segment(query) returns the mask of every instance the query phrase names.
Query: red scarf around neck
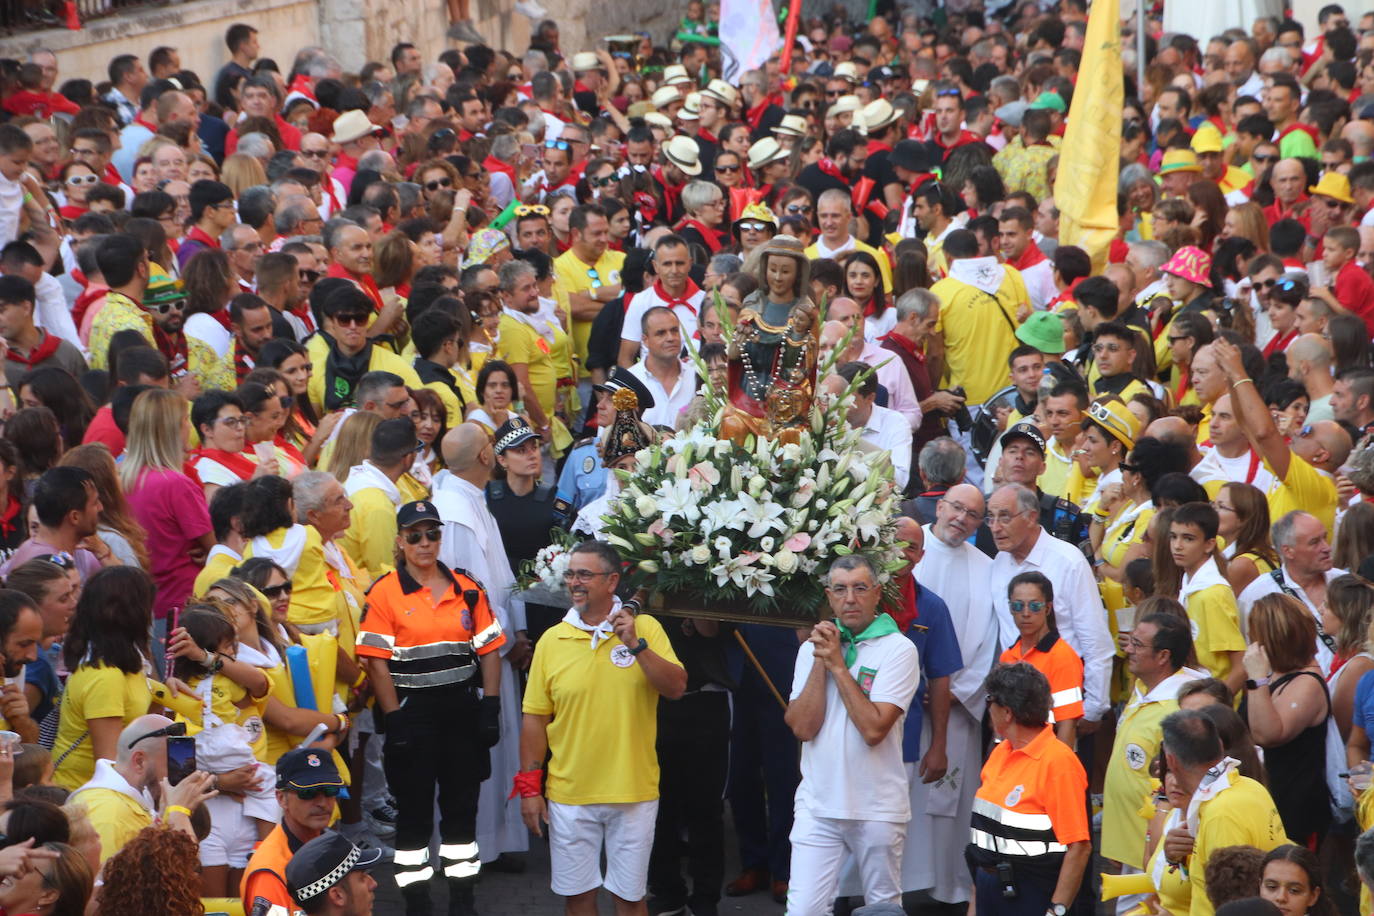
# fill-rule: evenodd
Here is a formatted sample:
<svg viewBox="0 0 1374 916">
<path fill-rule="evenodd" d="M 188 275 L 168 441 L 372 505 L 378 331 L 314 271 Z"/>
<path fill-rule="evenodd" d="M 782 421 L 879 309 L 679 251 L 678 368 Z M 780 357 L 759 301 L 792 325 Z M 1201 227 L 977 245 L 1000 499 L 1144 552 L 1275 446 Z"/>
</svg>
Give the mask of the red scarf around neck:
<svg viewBox="0 0 1374 916">
<path fill-rule="evenodd" d="M 712 255 L 719 253 L 722 246 L 722 234 L 718 231 L 707 226 L 695 218 L 687 217 L 678 224 L 677 231 L 681 232 L 683 228 L 690 227 L 697 230 L 706 244 Z"/>
<path fill-rule="evenodd" d="M 257 469 L 257 463 L 245 453 L 231 453 L 219 449 L 204 447 L 196 451 L 196 456 L 210 459 L 222 465 L 242 480 L 249 480 Z"/>
<path fill-rule="evenodd" d="M 693 315 L 697 314 L 696 307 L 692 305 L 690 300 L 701 291 L 690 277 L 689 277 L 682 297 L 674 297 L 666 291 L 662 284 L 661 280 L 655 280 L 653 289 L 655 293 L 668 308 L 674 308 L 680 305 L 690 310 Z"/>
<path fill-rule="evenodd" d="M 1005 262 L 1019 271 L 1024 271 L 1048 259 L 1038 246 L 1032 240 L 1026 246 L 1021 255 L 1016 259 Z"/>
<path fill-rule="evenodd" d="M 20 355 L 14 348 L 7 349 L 7 360 L 20 363 L 32 369 L 55 354 L 60 344 L 60 337 L 40 330 L 42 337 L 41 342 L 31 350 L 27 356 Z"/>
</svg>

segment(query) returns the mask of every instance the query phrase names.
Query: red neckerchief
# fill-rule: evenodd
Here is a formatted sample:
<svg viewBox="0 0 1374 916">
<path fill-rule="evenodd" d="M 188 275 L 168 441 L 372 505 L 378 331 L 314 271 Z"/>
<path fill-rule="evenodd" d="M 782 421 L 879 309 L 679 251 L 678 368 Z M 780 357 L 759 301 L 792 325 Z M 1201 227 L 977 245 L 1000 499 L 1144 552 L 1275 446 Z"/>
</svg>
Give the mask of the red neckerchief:
<svg viewBox="0 0 1374 916">
<path fill-rule="evenodd" d="M 886 341 L 890 341 L 898 347 L 904 352 L 913 357 L 921 363 L 925 363 L 925 354 L 918 348 L 917 344 L 898 332 L 894 330 L 891 331 L 881 339 Z"/>
<path fill-rule="evenodd" d="M 396 294 L 402 299 L 408 300 L 412 289 L 410 282 L 400 282 L 394 288 Z"/>
<path fill-rule="evenodd" d="M 188 345 L 184 333 L 179 331 L 175 337 L 170 336 L 158 325 L 154 322 L 153 329 L 154 341 L 157 348 L 167 360 L 169 365 L 169 377 L 176 380 L 183 376 L 189 368 Z"/>
<path fill-rule="evenodd" d="M 698 130 L 697 137 L 698 140 L 703 140 L 711 144 L 719 145 L 719 141 L 717 137 L 703 128 Z"/>
<path fill-rule="evenodd" d="M 313 80 L 303 73 L 298 75 L 289 88 L 289 93 L 297 93 L 313 101 L 318 101 L 315 96 Z"/>
<path fill-rule="evenodd" d="M 932 132 L 931 141 L 943 151 L 943 158 L 947 159 L 951 152 L 960 146 L 981 141 L 979 137 L 966 129 L 961 129 L 955 139 L 947 146 L 938 131 Z"/>
<path fill-rule="evenodd" d="M 12 346 L 5 351 L 7 360 L 20 363 L 32 369 L 56 353 L 60 343 L 60 338 L 43 330 L 39 329 L 43 336 L 41 342 L 31 350 L 27 356 L 20 355 Z"/>
<path fill-rule="evenodd" d="M 186 234 L 185 241 L 197 241 L 209 248 L 221 248 L 220 242 L 206 233 L 197 225 L 192 227 Z"/>
<path fill-rule="evenodd" d="M 144 120 L 141 113 L 135 117 L 132 123 L 141 125 L 154 133 L 157 133 L 157 127 Z"/>
<path fill-rule="evenodd" d="M 233 348 L 233 361 L 237 382 L 241 384 L 247 375 L 256 368 L 255 362 L 250 354 L 244 349 L 239 346 L 239 342 L 235 338 Z"/>
<path fill-rule="evenodd" d="M 1259 453 L 1252 448 L 1250 451 L 1250 458 L 1245 483 L 1252 486 L 1260 465 L 1261 457 Z"/>
<path fill-rule="evenodd" d="M 87 311 L 92 303 L 105 296 L 110 289 L 106 286 L 97 284 L 88 286 L 78 296 L 72 308 L 72 319 L 79 328 Z"/>
<path fill-rule="evenodd" d="M 489 154 L 483 162 L 489 173 L 498 173 L 505 174 L 511 181 L 513 186 L 517 186 L 515 167 L 502 161 Z"/>
<path fill-rule="evenodd" d="M 60 207 L 59 212 L 62 217 L 67 220 L 72 221 L 89 212 L 89 208 L 68 203 Z"/>
<path fill-rule="evenodd" d="M 329 213 L 331 217 L 339 213 L 343 208 L 343 204 L 338 197 L 334 189 L 334 181 L 330 172 L 321 173 L 321 186 L 325 194 L 329 198 L 330 204 Z"/>
<path fill-rule="evenodd" d="M 878 152 L 888 152 L 892 151 L 893 147 L 886 143 L 876 140 L 869 140 L 867 144 L 867 151 L 870 156 Z"/>
<path fill-rule="evenodd" d="M 1048 259 L 1035 242 L 1030 240 L 1021 255 L 1015 259 L 1006 261 L 1007 264 L 1022 272 Z"/>
<path fill-rule="evenodd" d="M 373 303 L 376 311 L 381 311 L 383 304 L 379 289 L 371 276 L 365 274 L 361 275 L 355 274 L 345 268 L 338 262 L 333 262 L 326 272 L 326 276 L 346 279 L 355 283 L 366 293 Z"/>
<path fill-rule="evenodd" d="M 892 614 L 897 625 L 899 632 L 905 633 L 909 626 L 919 618 L 918 599 L 918 587 L 914 576 L 908 573 L 902 576 L 900 589 L 901 597 L 900 604 Z"/>
<path fill-rule="evenodd" d="M 0 517 L 0 531 L 7 537 L 14 533 L 16 526 L 16 521 L 19 515 L 21 506 L 19 501 L 11 497 L 7 502 L 6 507 Z"/>
<path fill-rule="evenodd" d="M 1298 334 L 1298 329 L 1295 327 L 1287 334 L 1281 337 L 1276 334 L 1263 349 L 1262 354 L 1266 359 L 1276 352 L 1283 352 L 1291 342 L 1295 339 Z"/>
<path fill-rule="evenodd" d="M 335 162 L 335 167 L 348 169 L 356 172 L 358 167 L 358 163 L 357 159 L 342 151 L 337 154 Z"/>
<path fill-rule="evenodd" d="M 1315 144 L 1320 142 L 1317 128 L 1301 122 L 1295 121 L 1295 122 L 1279 132 L 1278 141 L 1280 144 L 1284 138 L 1296 130 L 1299 130 L 1308 134 Z"/>
<path fill-rule="evenodd" d="M 293 444 L 286 439 L 280 430 L 273 440 L 273 444 L 278 448 L 285 452 L 290 458 L 301 466 L 305 466 L 306 462 L 300 450 Z M 301 419 L 298 414 L 298 421 Z"/>
<path fill-rule="evenodd" d="M 651 174 L 659 184 L 663 192 L 664 202 L 669 212 L 676 210 L 680 196 L 685 184 L 677 185 L 670 185 L 661 166 L 655 166 Z"/>
<path fill-rule="evenodd" d="M 696 219 L 688 217 L 683 219 L 676 228 L 679 233 L 683 228 L 690 227 L 695 229 L 699 232 L 711 253 L 713 255 L 719 252 L 722 246 L 722 233 L 705 225 Z"/>
<path fill-rule="evenodd" d="M 226 451 L 213 448 L 203 447 L 195 451 L 196 458 L 207 458 L 220 464 L 243 480 L 248 480 L 257 471 L 257 464 L 243 453 L 230 453 Z"/>
<path fill-rule="evenodd" d="M 842 182 L 847 186 L 851 183 L 844 176 L 836 164 L 829 157 L 823 157 L 815 163 L 821 172 Z"/>
<path fill-rule="evenodd" d="M 747 110 L 744 117 L 752 130 L 757 130 L 763 117 L 772 103 L 769 98 L 764 98 L 759 105 Z"/>
<path fill-rule="evenodd" d="M 875 293 L 863 307 L 863 313 L 865 317 L 871 317 L 877 313 L 878 302 L 882 301 Z"/>
<path fill-rule="evenodd" d="M 689 277 L 682 297 L 673 297 L 663 288 L 661 280 L 655 280 L 653 287 L 655 293 L 665 306 L 671 309 L 680 305 L 690 310 L 693 316 L 697 316 L 697 310 L 689 300 L 701 291 L 693 280 Z"/>
<path fill-rule="evenodd" d="M 1056 305 L 1067 302 L 1072 300 L 1075 291 L 1077 287 L 1085 278 L 1078 278 L 1067 287 L 1046 306 L 1046 310 L 1050 311 L 1054 311 Z"/>
<path fill-rule="evenodd" d="M 1180 381 L 1174 393 L 1174 401 L 1175 405 L 1180 404 L 1183 398 L 1191 387 L 1191 377 L 1189 369 L 1181 369 L 1180 374 Z"/>
<path fill-rule="evenodd" d="M 103 179 L 104 183 L 116 186 L 122 185 L 122 179 L 117 170 L 112 164 L 107 164 Z"/>
<path fill-rule="evenodd" d="M 291 314 L 299 318 L 305 325 L 308 331 L 313 333 L 316 329 L 314 319 L 305 300 L 288 309 Z"/>
</svg>

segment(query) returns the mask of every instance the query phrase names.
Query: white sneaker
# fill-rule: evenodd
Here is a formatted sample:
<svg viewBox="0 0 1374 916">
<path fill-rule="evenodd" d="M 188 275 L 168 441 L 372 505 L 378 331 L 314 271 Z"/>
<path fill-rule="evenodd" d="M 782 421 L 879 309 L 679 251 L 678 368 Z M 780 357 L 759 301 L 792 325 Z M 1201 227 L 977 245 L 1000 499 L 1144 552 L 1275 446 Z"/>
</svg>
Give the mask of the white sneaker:
<svg viewBox="0 0 1374 916">
<path fill-rule="evenodd" d="M 515 11 L 533 20 L 548 17 L 548 11 L 539 4 L 537 0 L 519 0 L 514 5 Z"/>
</svg>

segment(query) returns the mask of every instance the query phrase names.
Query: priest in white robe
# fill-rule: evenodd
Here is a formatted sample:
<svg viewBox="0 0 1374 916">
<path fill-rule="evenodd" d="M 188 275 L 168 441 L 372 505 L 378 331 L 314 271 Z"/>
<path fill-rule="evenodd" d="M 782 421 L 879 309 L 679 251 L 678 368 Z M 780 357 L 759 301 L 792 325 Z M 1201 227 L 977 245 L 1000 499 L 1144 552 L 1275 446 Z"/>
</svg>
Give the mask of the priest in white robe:
<svg viewBox="0 0 1374 916">
<path fill-rule="evenodd" d="M 477 839 L 482 863 L 489 863 L 505 852 L 527 852 L 529 833 L 520 816 L 519 799 L 508 799 L 519 762 L 521 708 L 516 663 L 522 667 L 532 651 L 526 634 L 525 602 L 514 597 L 515 581 L 497 524 L 487 507 L 483 488 L 496 461 L 487 433 L 472 423 L 461 424 L 444 436 L 441 449 L 448 468 L 435 476 L 431 497 L 444 523 L 439 560 L 449 567 L 464 570 L 484 587 L 490 604 L 504 632 L 513 635 L 502 648 L 501 705 L 501 739 L 491 750 L 491 776 L 481 784 L 477 822 Z"/>
</svg>

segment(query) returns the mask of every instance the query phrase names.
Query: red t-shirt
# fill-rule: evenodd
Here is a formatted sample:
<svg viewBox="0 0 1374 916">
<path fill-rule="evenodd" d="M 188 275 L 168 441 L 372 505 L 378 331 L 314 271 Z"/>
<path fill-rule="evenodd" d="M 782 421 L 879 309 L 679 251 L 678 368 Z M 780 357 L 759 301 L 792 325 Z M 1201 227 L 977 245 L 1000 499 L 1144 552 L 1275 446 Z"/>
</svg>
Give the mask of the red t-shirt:
<svg viewBox="0 0 1374 916">
<path fill-rule="evenodd" d="M 126 441 L 124 434 L 119 429 L 114 420 L 111 406 L 105 405 L 98 409 L 87 428 L 81 444 L 102 443 L 108 447 L 113 457 L 118 458 L 125 449 Z"/>
<path fill-rule="evenodd" d="M 1333 294 L 1343 307 L 1358 315 L 1365 321 L 1368 333 L 1374 338 L 1374 279 L 1353 260 L 1346 263 L 1337 274 L 1332 287 Z"/>
</svg>

